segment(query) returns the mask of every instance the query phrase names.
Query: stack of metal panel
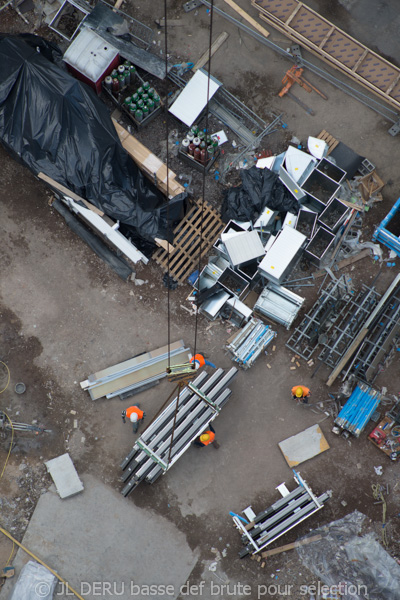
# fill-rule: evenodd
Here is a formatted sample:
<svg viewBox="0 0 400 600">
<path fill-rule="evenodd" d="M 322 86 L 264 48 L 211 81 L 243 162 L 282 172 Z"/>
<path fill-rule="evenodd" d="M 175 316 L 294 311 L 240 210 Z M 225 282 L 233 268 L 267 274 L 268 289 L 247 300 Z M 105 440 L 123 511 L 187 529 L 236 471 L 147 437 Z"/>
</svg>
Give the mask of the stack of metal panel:
<svg viewBox="0 0 400 600">
<path fill-rule="evenodd" d="M 167 374 L 166 367 L 187 363 L 191 357 L 191 351 L 186 347 L 182 339 L 167 346 L 142 354 L 123 362 L 89 375 L 88 379 L 80 383 L 82 388 L 88 391 L 92 400 L 96 400 L 104 396 L 109 399 L 119 395 L 131 395 L 158 383 Z"/>
<path fill-rule="evenodd" d="M 335 424 L 351 433 L 356 437 L 360 435 L 366 425 L 379 404 L 382 398 L 380 393 L 363 383 L 359 383 L 335 420 Z"/>
<path fill-rule="evenodd" d="M 275 284 L 271 282 L 264 288 L 254 306 L 253 310 L 281 324 L 289 329 L 299 312 L 303 304 L 305 299 L 284 287 Z"/>
<path fill-rule="evenodd" d="M 238 362 L 241 367 L 246 368 L 251 367 L 256 359 L 261 353 L 276 336 L 276 332 L 272 331 L 270 327 L 258 319 L 252 318 L 237 334 L 227 345 L 226 347 L 232 355 L 232 360 Z"/>
<path fill-rule="evenodd" d="M 136 442 L 131 451 L 124 459 L 121 464 L 123 471 L 122 479 L 125 483 L 122 493 L 125 497 L 136 488 L 140 482 L 144 480 L 148 483 L 152 483 L 161 475 L 168 471 L 193 442 L 219 414 L 231 394 L 231 390 L 227 388 L 237 373 L 237 369 L 233 367 L 227 373 L 222 369 L 217 369 L 211 376 L 204 371 L 199 374 L 197 378 L 180 392 L 146 429 Z"/>
<path fill-rule="evenodd" d="M 279 488 L 283 497 L 265 510 L 254 516 L 249 524 L 245 525 L 241 517 L 234 515 L 233 520 L 235 525 L 242 535 L 242 541 L 245 546 L 238 554 L 242 559 L 249 554 L 253 555 L 258 553 L 274 541 L 321 509 L 330 497 L 330 492 L 325 492 L 320 497 L 315 496 L 310 488 L 298 473 L 294 471 L 296 480 L 299 485 L 294 491 L 290 492 L 283 483 Z"/>
</svg>

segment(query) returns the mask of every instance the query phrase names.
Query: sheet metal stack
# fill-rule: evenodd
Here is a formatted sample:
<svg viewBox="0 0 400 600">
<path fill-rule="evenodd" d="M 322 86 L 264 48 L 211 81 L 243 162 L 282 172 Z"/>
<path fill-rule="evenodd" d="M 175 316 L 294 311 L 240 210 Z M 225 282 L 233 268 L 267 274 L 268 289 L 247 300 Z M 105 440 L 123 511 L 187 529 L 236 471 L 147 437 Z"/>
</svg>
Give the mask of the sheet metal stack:
<svg viewBox="0 0 400 600">
<path fill-rule="evenodd" d="M 123 471 L 122 479 L 125 483 L 122 493 L 125 497 L 136 488 L 140 482 L 144 480 L 148 483 L 154 483 L 159 476 L 167 472 L 189 447 L 194 440 L 208 427 L 209 423 L 215 419 L 231 394 L 231 390 L 227 388 L 237 373 L 237 369 L 233 367 L 227 373 L 222 369 L 218 369 L 211 375 L 204 371 L 199 374 L 197 378 L 180 392 L 179 397 L 174 398 L 155 420 L 151 423 L 136 442 L 131 451 L 124 459 L 121 464 Z"/>
<path fill-rule="evenodd" d="M 246 526 L 238 514 L 233 516 L 234 524 L 242 534 L 242 541 L 245 546 L 238 554 L 242 559 L 249 554 L 256 554 L 304 520 L 321 509 L 330 497 L 330 492 L 325 492 L 317 498 L 310 488 L 297 472 L 295 478 L 299 485 L 294 491 L 289 492 L 284 483 L 278 487 L 283 497 L 272 505 L 257 515 L 253 514 L 252 521 Z M 246 515 L 249 509 L 245 509 Z"/>
<path fill-rule="evenodd" d="M 191 351 L 186 347 L 182 339 L 171 344 L 169 348 L 165 346 L 143 354 L 90 375 L 87 380 L 80 383 L 82 388 L 88 391 L 92 400 L 96 400 L 104 396 L 109 399 L 119 395 L 129 396 L 157 384 L 162 378 L 166 377 L 166 371 L 168 364 L 173 366 L 187 363 L 191 357 Z"/>
</svg>

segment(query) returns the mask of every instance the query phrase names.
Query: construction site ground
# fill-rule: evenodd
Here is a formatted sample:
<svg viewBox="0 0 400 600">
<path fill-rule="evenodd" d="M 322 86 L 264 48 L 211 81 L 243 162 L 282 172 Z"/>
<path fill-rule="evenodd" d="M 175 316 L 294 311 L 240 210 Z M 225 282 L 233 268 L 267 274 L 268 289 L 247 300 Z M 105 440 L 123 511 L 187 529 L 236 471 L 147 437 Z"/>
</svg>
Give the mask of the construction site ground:
<svg viewBox="0 0 400 600">
<path fill-rule="evenodd" d="M 175 597 L 200 597 L 200 593 L 179 594 L 179 585 L 206 583 L 201 594 L 203 598 L 256 597 L 260 586 L 292 584 L 291 598 L 300 597 L 300 586 L 315 583 L 315 577 L 300 563 L 294 551 L 269 558 L 262 569 L 259 562 L 238 558 L 242 543 L 229 515 L 250 506 L 257 513 L 279 499 L 275 487 L 283 482 L 294 489 L 293 475 L 278 447 L 279 442 L 319 422 L 331 449 L 299 466 L 300 473 L 318 494 L 332 489 L 332 497 L 321 511 L 274 544 L 282 545 L 356 509 L 368 516 L 370 529 L 381 535 L 383 506 L 374 504 L 372 484 L 390 485 L 387 500 L 387 532 L 390 555 L 400 559 L 398 466 L 366 440 L 374 425 L 370 422 L 359 439 L 337 437 L 331 432 L 333 421 L 321 411 L 294 403 L 289 390 L 299 382 L 311 388 L 313 402 L 326 399 L 329 392 L 338 390 L 339 379 L 331 390 L 324 385 L 330 372 L 323 366 L 317 373 L 302 360 L 300 367 L 290 371 L 292 354 L 284 345 L 290 333 L 276 324 L 276 350 L 260 357 L 249 371 L 240 371 L 232 386 L 232 396 L 215 423 L 220 450 L 191 448 L 164 477 L 151 486 L 143 483 L 126 500 L 121 497 L 120 463 L 134 442 L 131 425 L 122 423 L 121 410 L 131 404 L 117 399 L 92 401 L 79 385 L 90 374 L 168 342 L 167 320 L 169 311 L 171 342 L 182 338 L 193 349 L 196 323 L 186 299 L 191 288 L 187 283 L 167 295 L 161 269 L 151 260 L 147 266 L 137 264 L 137 282 L 124 283 L 71 231 L 51 205 L 51 194 L 46 186 L 0 148 L 1 256 L 0 301 L 0 357 L 11 371 L 10 385 L 0 398 L 0 406 L 14 421 L 36 422 L 53 431 L 44 435 L 19 434 L 0 483 L 0 524 L 21 542 L 40 496 L 55 495 L 43 462 L 68 451 L 96 509 L 96 485 L 107 497 L 109 511 L 99 510 L 99 526 L 87 527 L 87 551 L 79 554 L 83 572 L 114 582 L 122 566 L 141 582 L 158 581 L 158 556 L 169 557 L 162 569 L 176 585 Z M 262 148 L 283 152 L 292 135 L 304 142 L 324 129 L 375 164 L 385 184 L 382 202 L 373 206 L 364 218 L 362 241 L 370 241 L 374 230 L 399 196 L 398 139 L 386 133 L 392 123 L 306 71 L 305 76 L 328 96 L 327 101 L 298 87 L 292 91 L 316 112 L 311 117 L 288 97 L 278 98 L 282 78 L 291 64 L 215 14 L 212 39 L 225 30 L 230 36 L 212 60 L 211 71 L 234 94 L 267 121 L 280 112 L 289 128 L 280 129 L 263 140 Z M 305 2 L 372 49 L 398 64 L 399 44 L 397 35 L 382 35 L 383 27 L 393 28 L 398 17 L 395 2 L 333 2 Z M 182 0 L 167 1 L 169 18 L 183 21 L 168 31 L 169 52 L 176 62 L 196 61 L 208 47 L 210 17 L 204 6 L 185 14 Z M 79 516 L 80 496 L 65 501 L 72 518 L 55 520 L 59 529 L 48 547 L 31 533 L 31 548 L 78 590 L 83 578 L 62 555 L 64 534 L 72 527 L 83 530 Z M 228 368 L 233 365 L 223 346 L 235 327 L 219 320 L 211 322 L 199 316 L 196 347 L 219 367 Z M 345 269 L 356 291 L 380 274 L 376 284 L 379 292 L 384 291 L 398 272 L 398 266 L 388 267 L 388 250 L 383 248 L 383 263 L 368 257 Z M 163 1 L 146 2 L 125 1 L 122 9 L 155 29 L 154 19 L 163 17 Z M 135 397 L 151 420 L 171 392 L 172 383 L 165 382 Z M 387 395 L 400 393 L 399 363 L 397 358 L 375 381 L 376 388 L 387 387 Z M 165 132 L 159 123 L 141 134 L 143 143 L 165 160 Z M 0 30 L 9 33 L 32 31 L 10 8 L 0 13 Z M 222 187 L 209 179 L 206 198 L 216 207 L 222 202 Z M 56 41 L 62 41 L 30 12 L 26 16 L 39 27 L 34 32 Z M 13 547 L 10 541 L 0 536 L 0 567 L 5 565 Z M 215 585 L 251 585 L 251 596 L 217 589 Z M 105 519 L 117 519 L 122 510 L 129 535 L 122 535 L 123 528 L 105 526 Z M 318 296 L 318 286 L 295 290 L 306 296 L 308 309 Z M 10 438 L 1 439 L 0 465 L 6 460 Z M 288 47 L 291 43 L 271 28 L 270 39 Z M 98 559 L 99 546 L 104 553 L 102 573 L 91 569 Z M 201 177 L 193 178 L 194 197 L 201 197 Z M 175 161 L 173 168 L 178 175 L 190 173 L 188 167 Z M 36 532 L 45 532 L 46 517 L 37 517 Z M 15 394 L 14 387 L 20 380 L 27 386 L 24 395 Z M 244 10 L 257 17 L 249 1 L 238 1 Z M 11 588 L 10 581 L 0 594 L 6 600 Z M 162 49 L 164 30 L 154 36 Z M 215 4 L 237 17 L 221 0 Z M 260 597 L 280 597 L 271 589 Z M 76 538 L 66 536 L 65 551 Z M 374 467 L 383 466 L 383 474 L 377 477 Z M 87 588 L 85 598 L 99 597 Z M 238 181 L 236 170 L 226 182 Z M 130 545 L 138 534 L 143 543 Z M 174 560 L 185 568 L 173 570 Z M 155 548 L 165 549 L 153 559 Z M 50 500 L 41 499 L 44 508 Z"/>
</svg>

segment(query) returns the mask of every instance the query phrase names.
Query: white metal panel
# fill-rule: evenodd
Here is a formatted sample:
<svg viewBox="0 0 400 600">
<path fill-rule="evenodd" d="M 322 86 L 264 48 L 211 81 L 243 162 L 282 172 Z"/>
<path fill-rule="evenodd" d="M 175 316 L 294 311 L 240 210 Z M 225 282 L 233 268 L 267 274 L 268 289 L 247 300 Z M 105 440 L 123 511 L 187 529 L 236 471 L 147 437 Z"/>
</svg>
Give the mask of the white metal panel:
<svg viewBox="0 0 400 600">
<path fill-rule="evenodd" d="M 98 81 L 118 54 L 118 50 L 109 43 L 104 41 L 100 36 L 90 29 L 84 28 L 79 34 L 66 51 L 63 58 L 66 63 L 81 73 L 94 82 Z"/>
<path fill-rule="evenodd" d="M 123 235 L 117 230 L 119 225 L 118 222 L 111 226 L 99 215 L 98 215 L 93 211 L 80 205 L 70 198 L 65 196 L 65 202 L 74 213 L 79 214 L 99 232 L 115 247 L 123 253 L 128 258 L 133 262 L 136 263 L 140 260 L 146 264 L 148 263 L 149 259 L 143 254 Z"/>
<path fill-rule="evenodd" d="M 289 226 L 293 228 L 296 226 L 297 219 L 297 215 L 296 215 L 293 213 L 288 212 L 286 215 L 286 216 L 283 223 L 283 227 L 288 226 Z"/>
<path fill-rule="evenodd" d="M 328 150 L 328 146 L 326 142 L 320 139 L 310 136 L 309 135 L 307 145 L 308 149 L 311 154 L 318 159 L 321 159 L 327 155 Z"/>
<path fill-rule="evenodd" d="M 277 213 L 277 211 L 273 211 L 273 210 L 267 207 L 266 206 L 254 224 L 254 228 L 258 228 L 265 227 L 271 223 Z"/>
<path fill-rule="evenodd" d="M 314 157 L 292 146 L 289 146 L 286 152 L 285 157 L 285 161 L 286 169 L 289 174 L 295 182 L 299 182 L 300 178 L 305 172 L 317 162 Z"/>
<path fill-rule="evenodd" d="M 208 85 L 208 74 L 204 71 L 200 69 L 195 74 L 182 91 L 175 102 L 172 105 L 169 110 L 172 114 L 189 127 L 191 126 L 207 104 L 207 101 L 211 99 L 221 85 L 215 78 L 211 77 Z"/>
<path fill-rule="evenodd" d="M 224 242 L 226 250 L 232 265 L 235 266 L 246 263 L 261 257 L 264 255 L 264 248 L 257 231 L 251 231 L 229 239 Z"/>
<path fill-rule="evenodd" d="M 291 227 L 284 227 L 279 233 L 273 245 L 267 252 L 265 257 L 259 265 L 259 270 L 271 277 L 275 280 L 279 280 L 283 275 L 290 263 L 295 257 L 302 247 L 306 240 L 306 236 Z"/>
</svg>

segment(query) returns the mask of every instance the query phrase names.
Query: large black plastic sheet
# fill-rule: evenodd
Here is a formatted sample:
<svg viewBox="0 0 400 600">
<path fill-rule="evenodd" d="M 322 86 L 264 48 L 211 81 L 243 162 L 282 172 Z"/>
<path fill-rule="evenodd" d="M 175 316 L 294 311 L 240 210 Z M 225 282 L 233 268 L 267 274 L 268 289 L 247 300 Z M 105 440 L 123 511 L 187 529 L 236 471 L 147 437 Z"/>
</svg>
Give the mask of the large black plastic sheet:
<svg viewBox="0 0 400 600">
<path fill-rule="evenodd" d="M 61 54 L 57 47 L 34 35 L 20 36 L 11 36 L 0 34 L 0 140 L 14 157 L 18 158 L 36 174 L 42 172 L 94 204 L 112 218 L 136 230 L 141 237 L 150 240 L 156 237 L 167 239 L 170 228 L 167 222 L 167 213 L 170 221 L 178 220 L 182 216 L 185 193 L 178 196 L 167 204 L 163 195 L 142 173 L 120 143 L 106 106 L 87 85 L 73 78 L 61 65 Z"/>
<path fill-rule="evenodd" d="M 227 191 L 224 198 L 221 211 L 223 220 L 227 222 L 232 219 L 243 221 L 256 221 L 260 214 L 266 206 L 273 210 L 281 212 L 290 212 L 297 214 L 300 207 L 297 201 L 280 180 L 277 174 L 266 168 L 262 170 L 254 166 L 249 169 L 240 171 L 242 184 Z"/>
</svg>

